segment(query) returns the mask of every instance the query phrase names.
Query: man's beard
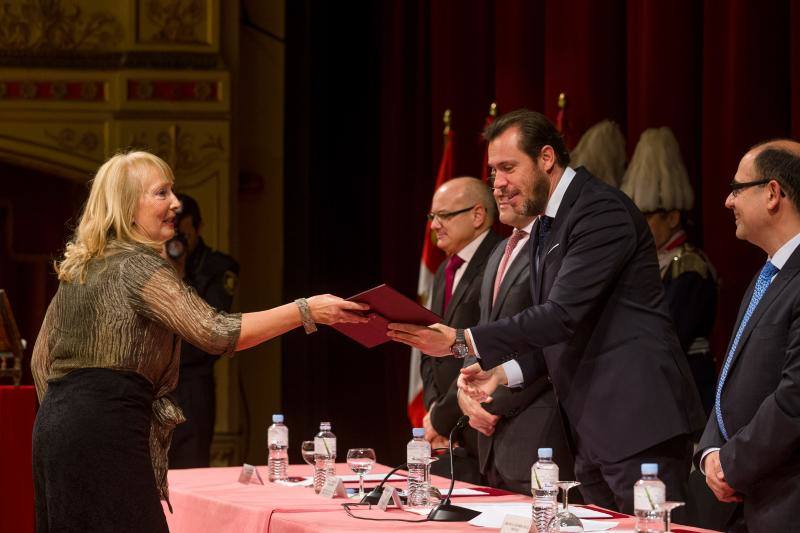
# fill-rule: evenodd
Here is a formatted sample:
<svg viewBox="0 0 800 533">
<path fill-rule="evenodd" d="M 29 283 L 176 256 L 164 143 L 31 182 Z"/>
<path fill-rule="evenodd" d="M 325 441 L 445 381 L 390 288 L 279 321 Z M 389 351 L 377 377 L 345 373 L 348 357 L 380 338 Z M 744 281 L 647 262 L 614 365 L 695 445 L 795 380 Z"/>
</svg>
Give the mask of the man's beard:
<svg viewBox="0 0 800 533">
<path fill-rule="evenodd" d="M 550 186 L 548 178 L 544 173 L 536 172 L 533 177 L 532 190 L 531 195 L 524 200 L 523 205 L 524 216 L 536 216 L 544 213 L 549 199 L 549 192 Z"/>
</svg>

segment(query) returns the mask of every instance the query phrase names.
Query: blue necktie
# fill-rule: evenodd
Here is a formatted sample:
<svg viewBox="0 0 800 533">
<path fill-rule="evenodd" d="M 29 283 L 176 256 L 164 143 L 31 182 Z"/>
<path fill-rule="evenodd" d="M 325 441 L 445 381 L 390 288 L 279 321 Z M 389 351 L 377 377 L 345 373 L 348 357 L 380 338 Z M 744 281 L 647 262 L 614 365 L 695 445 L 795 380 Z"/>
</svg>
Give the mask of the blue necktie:
<svg viewBox="0 0 800 533">
<path fill-rule="evenodd" d="M 773 265 L 770 261 L 767 261 L 760 273 L 755 285 L 751 299 L 746 311 L 743 316 L 740 324 L 729 351 L 721 372 L 716 392 L 715 403 L 715 413 L 720 431 L 725 441 L 729 440 L 729 436 L 724 424 L 720 403 L 722 391 L 732 363 L 734 354 L 736 350 L 744 329 L 770 284 L 773 277 L 778 273 L 779 269 Z"/>
</svg>

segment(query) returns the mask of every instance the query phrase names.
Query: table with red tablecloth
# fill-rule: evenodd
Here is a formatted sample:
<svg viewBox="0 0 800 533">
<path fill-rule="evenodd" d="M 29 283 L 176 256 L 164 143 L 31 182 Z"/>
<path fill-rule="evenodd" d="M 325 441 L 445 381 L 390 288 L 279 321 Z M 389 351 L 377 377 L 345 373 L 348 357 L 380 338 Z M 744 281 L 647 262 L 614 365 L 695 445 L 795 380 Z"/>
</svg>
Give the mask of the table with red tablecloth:
<svg viewBox="0 0 800 533">
<path fill-rule="evenodd" d="M 0 532 L 27 533 L 34 531 L 34 523 L 32 465 L 32 433 L 37 407 L 37 397 L 33 386 L 0 386 Z"/>
<path fill-rule="evenodd" d="M 364 521 L 348 516 L 341 504 L 346 500 L 340 498 L 328 499 L 316 494 L 310 487 L 289 487 L 271 483 L 242 485 L 238 480 L 241 467 L 180 470 L 169 471 L 170 499 L 174 512 L 170 513 L 164 505 L 171 533 L 227 532 L 313 533 L 330 531 L 360 533 L 367 531 L 399 531 L 412 527 L 421 531 L 434 533 L 447 532 L 477 532 L 482 530 L 466 523 L 427 522 L 421 523 Z M 398 518 L 416 520 L 424 517 L 405 511 L 398 510 L 380 511 L 373 506 L 372 510 L 360 509 L 352 511 L 355 515 L 372 518 Z M 495 496 L 454 497 L 452 502 L 530 502 L 531 498 L 516 494 L 503 494 Z M 289 471 L 290 476 L 310 476 L 312 467 L 305 465 L 291 465 Z M 633 517 L 612 519 L 620 524 L 615 530 L 633 530 Z M 449 480 L 433 476 L 433 483 L 438 487 L 447 487 Z M 679 526 L 678 532 L 698 532 L 713 533 L 707 530 Z M 337 474 L 352 474 L 345 464 L 337 464 Z M 386 473 L 390 468 L 377 464 L 372 473 Z M 405 487 L 403 480 L 388 483 L 399 488 Z M 479 488 L 473 485 L 457 482 L 456 487 Z M 267 468 L 260 467 L 263 478 Z"/>
</svg>

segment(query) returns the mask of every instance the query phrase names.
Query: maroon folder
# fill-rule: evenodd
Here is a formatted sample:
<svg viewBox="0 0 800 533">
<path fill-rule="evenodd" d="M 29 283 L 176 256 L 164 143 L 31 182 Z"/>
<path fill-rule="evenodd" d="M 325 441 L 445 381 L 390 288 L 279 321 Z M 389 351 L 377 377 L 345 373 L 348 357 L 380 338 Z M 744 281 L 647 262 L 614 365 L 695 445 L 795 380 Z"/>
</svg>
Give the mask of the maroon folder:
<svg viewBox="0 0 800 533">
<path fill-rule="evenodd" d="M 348 298 L 349 300 L 367 304 L 371 307 L 367 314 L 370 318 L 369 322 L 362 324 L 355 324 L 345 323 L 333 325 L 333 328 L 368 348 L 380 345 L 391 340 L 386 336 L 388 323 L 407 323 L 426 326 L 443 321 L 439 316 L 387 285 L 383 284 L 374 288 Z"/>
</svg>

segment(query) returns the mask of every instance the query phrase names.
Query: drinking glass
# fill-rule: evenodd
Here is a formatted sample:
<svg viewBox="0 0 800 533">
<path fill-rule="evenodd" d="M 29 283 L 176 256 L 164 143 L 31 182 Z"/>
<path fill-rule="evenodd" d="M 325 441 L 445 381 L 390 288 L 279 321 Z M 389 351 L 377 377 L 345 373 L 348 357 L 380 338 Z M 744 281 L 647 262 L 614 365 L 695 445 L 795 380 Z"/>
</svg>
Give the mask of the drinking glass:
<svg viewBox="0 0 800 533">
<path fill-rule="evenodd" d="M 557 513 L 548 526 L 548 533 L 584 533 L 582 523 L 578 517 L 569 511 L 568 500 L 568 491 L 576 486 L 580 485 L 580 482 L 574 481 L 559 481 L 555 484 L 563 491 L 563 510 Z"/>
<path fill-rule="evenodd" d="M 671 529 L 671 514 L 672 510 L 678 507 L 685 505 L 685 502 L 673 501 L 665 501 L 657 506 L 657 510 L 664 512 L 665 533 L 670 533 Z"/>
<path fill-rule="evenodd" d="M 370 448 L 353 448 L 348 450 L 347 455 L 347 463 L 351 470 L 359 476 L 359 491 L 358 498 L 364 498 L 364 475 L 370 471 L 376 461 L 376 456 L 374 450 Z"/>
<path fill-rule="evenodd" d="M 315 463 L 314 448 L 314 440 L 309 440 L 307 441 L 302 441 L 301 446 L 301 454 L 304 461 L 308 464 L 314 467 Z"/>
</svg>

